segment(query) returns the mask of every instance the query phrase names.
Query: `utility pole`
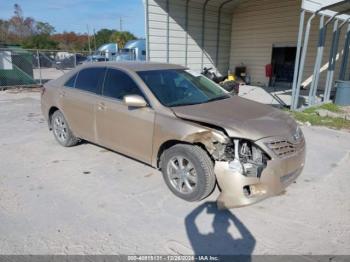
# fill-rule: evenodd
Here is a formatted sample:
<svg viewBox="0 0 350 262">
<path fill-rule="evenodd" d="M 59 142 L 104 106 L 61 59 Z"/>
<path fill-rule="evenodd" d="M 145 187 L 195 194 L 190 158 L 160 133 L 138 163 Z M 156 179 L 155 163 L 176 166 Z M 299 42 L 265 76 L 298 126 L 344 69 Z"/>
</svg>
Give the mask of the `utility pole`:
<svg viewBox="0 0 350 262">
<path fill-rule="evenodd" d="M 120 17 L 120 18 L 120 32 L 124 31 L 123 30 L 122 25 L 123 27 L 122 22 L 123 24 L 122 17 Z"/>
<path fill-rule="evenodd" d="M 91 54 L 90 38 L 89 31 L 89 26 L 87 23 L 87 27 L 88 39 L 88 45 L 89 53 Z"/>
<path fill-rule="evenodd" d="M 96 51 L 96 35 L 95 28 L 93 29 L 94 43 L 94 51 Z"/>
</svg>

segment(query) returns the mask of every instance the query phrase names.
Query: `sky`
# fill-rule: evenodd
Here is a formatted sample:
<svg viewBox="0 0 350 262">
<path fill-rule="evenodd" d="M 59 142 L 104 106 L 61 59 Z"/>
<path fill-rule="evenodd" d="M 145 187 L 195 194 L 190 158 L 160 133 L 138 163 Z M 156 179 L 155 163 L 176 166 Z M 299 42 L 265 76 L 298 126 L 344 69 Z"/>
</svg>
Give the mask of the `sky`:
<svg viewBox="0 0 350 262">
<path fill-rule="evenodd" d="M 69 31 L 73 31 L 86 34 L 88 26 L 91 34 L 94 28 L 97 31 L 102 28 L 115 29 L 120 30 L 120 18 L 122 18 L 122 30 L 129 31 L 139 37 L 144 37 L 145 33 L 143 0 L 0 0 L 0 19 L 9 19 L 13 14 L 13 7 L 16 3 L 20 5 L 25 17 L 32 17 L 36 20 L 49 23 L 54 26 L 57 32 Z"/>
</svg>

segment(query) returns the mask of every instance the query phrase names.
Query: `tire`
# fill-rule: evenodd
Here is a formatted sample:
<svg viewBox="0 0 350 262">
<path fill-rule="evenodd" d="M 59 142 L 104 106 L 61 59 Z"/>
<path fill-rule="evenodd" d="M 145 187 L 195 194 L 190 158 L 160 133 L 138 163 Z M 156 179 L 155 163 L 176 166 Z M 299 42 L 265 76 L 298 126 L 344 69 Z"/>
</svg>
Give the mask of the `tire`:
<svg viewBox="0 0 350 262">
<path fill-rule="evenodd" d="M 195 145 L 181 144 L 177 144 L 166 150 L 161 157 L 161 169 L 165 182 L 171 191 L 178 197 L 190 202 L 197 201 L 204 199 L 214 190 L 216 182 L 212 161 L 206 152 L 200 147 Z M 180 162 L 182 163 L 180 167 Z"/>
<path fill-rule="evenodd" d="M 71 131 L 65 118 L 61 111 L 57 110 L 53 113 L 53 114 L 51 118 L 51 124 L 53 133 L 56 140 L 59 144 L 65 147 L 70 147 L 76 145 L 79 141 L 79 139 L 73 135 L 72 131 Z"/>
</svg>

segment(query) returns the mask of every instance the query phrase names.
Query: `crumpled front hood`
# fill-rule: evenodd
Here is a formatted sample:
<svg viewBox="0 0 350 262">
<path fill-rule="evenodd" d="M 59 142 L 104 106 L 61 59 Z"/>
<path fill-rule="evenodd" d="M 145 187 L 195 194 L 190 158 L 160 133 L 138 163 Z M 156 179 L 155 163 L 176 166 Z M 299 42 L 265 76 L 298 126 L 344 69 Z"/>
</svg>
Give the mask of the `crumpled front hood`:
<svg viewBox="0 0 350 262">
<path fill-rule="evenodd" d="M 287 138 L 292 137 L 296 130 L 297 126 L 296 122 L 284 112 L 267 105 L 262 104 L 236 96 L 230 98 L 202 104 L 177 107 L 171 108 L 177 117 L 189 120 L 196 121 L 218 126 L 224 128 L 230 137 L 238 137 L 253 140 L 257 140 L 265 137 L 274 136 L 283 137 Z"/>
</svg>

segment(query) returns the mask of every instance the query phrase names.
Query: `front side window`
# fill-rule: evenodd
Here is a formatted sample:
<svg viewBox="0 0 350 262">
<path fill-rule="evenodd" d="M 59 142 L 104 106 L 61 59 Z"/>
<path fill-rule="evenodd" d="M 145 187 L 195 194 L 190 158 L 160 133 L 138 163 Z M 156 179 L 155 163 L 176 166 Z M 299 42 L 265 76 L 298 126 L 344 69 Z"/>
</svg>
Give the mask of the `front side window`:
<svg viewBox="0 0 350 262">
<path fill-rule="evenodd" d="M 168 70 L 162 70 L 140 71 L 138 74 L 153 93 L 162 104 L 169 107 L 189 105 L 205 103 L 231 97 L 228 93 L 219 86 L 204 76 L 203 75 L 184 70 L 177 70 L 172 69 Z"/>
<path fill-rule="evenodd" d="M 77 79 L 76 78 L 75 88 L 94 93 L 98 94 L 103 82 L 105 74 L 106 69 L 101 67 L 102 68 L 92 68 L 82 69 L 79 73 Z"/>
<path fill-rule="evenodd" d="M 119 70 L 113 69 L 108 69 L 105 80 L 104 85 L 103 91 L 103 95 L 109 97 L 117 99 L 122 100 L 124 96 L 129 95 L 139 95 L 143 97 L 142 93 L 137 85 L 131 77 L 125 73 Z"/>
</svg>

